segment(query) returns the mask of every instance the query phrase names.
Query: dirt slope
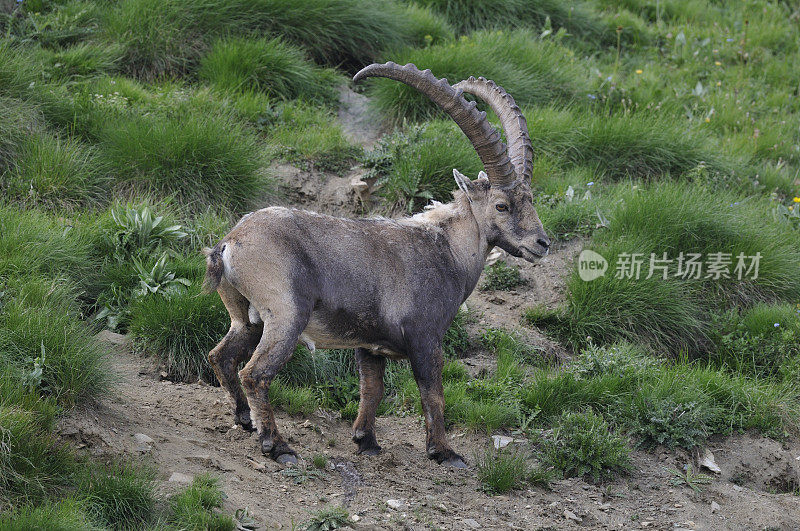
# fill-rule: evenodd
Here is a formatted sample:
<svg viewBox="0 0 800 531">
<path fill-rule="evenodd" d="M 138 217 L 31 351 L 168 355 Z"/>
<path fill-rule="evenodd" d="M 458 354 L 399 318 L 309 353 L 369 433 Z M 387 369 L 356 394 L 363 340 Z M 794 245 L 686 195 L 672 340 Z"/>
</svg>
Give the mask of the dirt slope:
<svg viewBox="0 0 800 531">
<path fill-rule="evenodd" d="M 350 424 L 321 411 L 306 420 L 278 413 L 278 425 L 306 463 L 317 453 L 329 456 L 328 469 L 300 484 L 284 473 L 282 467 L 259 455 L 255 436 L 230 427 L 233 423 L 224 390 L 201 384 L 183 384 L 160 381 L 157 370 L 146 369 L 148 363 L 121 344 L 114 348 L 113 364 L 120 377 L 114 396 L 91 408 L 73 412 L 61 421 L 60 434 L 91 454 L 136 457 L 155 464 L 165 491 L 175 490 L 186 477 L 171 477 L 175 472 L 190 477 L 206 471 L 220 476 L 227 496 L 226 510 L 248 507 L 261 526 L 268 529 L 286 529 L 307 519 L 309 513 L 330 504 L 343 504 L 360 520 L 352 526 L 358 529 L 470 529 L 561 529 L 565 528 L 626 529 L 645 527 L 655 529 L 800 529 L 800 496 L 766 492 L 798 488 L 800 444 L 785 445 L 750 435 L 738 436 L 710 445 L 723 472 L 701 493 L 671 484 L 672 472 L 691 460 L 691 456 L 667 452 L 634 453 L 635 469 L 631 476 L 600 487 L 575 479 L 556 481 L 552 491 L 531 489 L 505 496 L 488 496 L 480 491 L 474 465 L 466 470 L 446 469 L 424 458 L 424 432 L 419 418 L 384 417 L 378 420 L 377 434 L 385 452 L 375 458 L 356 456 L 350 439 Z M 459 429 L 450 432 L 454 447 L 471 459 L 491 442 L 485 434 L 467 433 Z M 136 433 L 148 436 L 153 443 L 137 442 Z M 399 500 L 398 510 L 387 505 L 387 500 Z M 582 521 L 566 519 L 568 510 Z M 106 332 L 103 337 L 119 340 Z M 712 513 L 712 502 L 719 505 Z"/>
</svg>

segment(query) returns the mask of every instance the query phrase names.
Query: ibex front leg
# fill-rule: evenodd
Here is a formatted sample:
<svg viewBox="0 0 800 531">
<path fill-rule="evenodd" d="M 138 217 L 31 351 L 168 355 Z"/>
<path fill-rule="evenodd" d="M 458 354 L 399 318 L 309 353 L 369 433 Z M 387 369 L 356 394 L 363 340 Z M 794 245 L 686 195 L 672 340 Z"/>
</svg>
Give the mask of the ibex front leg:
<svg viewBox="0 0 800 531">
<path fill-rule="evenodd" d="M 435 460 L 439 463 L 460 468 L 467 468 L 463 458 L 453 451 L 446 439 L 444 416 L 444 400 L 442 378 L 443 358 L 441 346 L 437 344 L 435 348 L 427 351 L 423 350 L 410 353 L 409 358 L 414 375 L 420 391 L 421 400 L 426 427 L 426 450 L 429 458 Z"/>
<path fill-rule="evenodd" d="M 359 445 L 358 454 L 376 455 L 380 452 L 381 448 L 377 443 L 374 430 L 376 411 L 383 397 L 384 391 L 384 375 L 386 360 L 383 356 L 375 356 L 365 349 L 359 348 L 355 350 L 360 380 L 360 398 L 358 414 L 353 426 L 353 440 Z"/>
<path fill-rule="evenodd" d="M 288 315 L 284 313 L 274 314 L 268 311 L 262 312 L 259 308 L 264 324 L 263 335 L 251 359 L 239 373 L 259 436 L 259 441 L 262 453 L 281 463 L 293 463 L 297 461 L 296 454 L 279 435 L 272 408 L 269 401 L 269 388 L 272 381 L 291 356 L 296 346 L 300 334 L 308 322 L 309 311 L 295 311 Z"/>
</svg>

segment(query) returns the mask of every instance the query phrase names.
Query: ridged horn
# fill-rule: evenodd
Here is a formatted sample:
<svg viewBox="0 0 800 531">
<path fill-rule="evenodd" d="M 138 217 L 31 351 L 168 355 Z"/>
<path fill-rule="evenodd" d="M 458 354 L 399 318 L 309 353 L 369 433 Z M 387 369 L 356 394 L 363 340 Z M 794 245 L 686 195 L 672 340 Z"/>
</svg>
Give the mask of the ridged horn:
<svg viewBox="0 0 800 531">
<path fill-rule="evenodd" d="M 503 186 L 513 183 L 516 178 L 515 169 L 508 155 L 507 146 L 502 142 L 500 133 L 492 127 L 486 117 L 486 113 L 476 109 L 476 103 L 467 101 L 461 91 L 450 86 L 446 79 L 436 79 L 429 70 L 420 71 L 414 64 L 409 63 L 402 67 L 392 62 L 381 64 L 372 64 L 364 68 L 353 77 L 354 82 L 369 77 L 384 77 L 404 83 L 420 91 L 445 111 L 455 122 L 469 139 L 481 160 L 492 185 Z"/>
<path fill-rule="evenodd" d="M 517 177 L 526 181 L 530 180 L 532 172 L 533 150 L 525 117 L 511 95 L 495 83 L 482 77 L 477 78 L 472 77 L 458 83 L 453 88 L 473 95 L 483 100 L 488 104 L 498 117 L 508 142 L 508 155 L 517 173 Z"/>
</svg>

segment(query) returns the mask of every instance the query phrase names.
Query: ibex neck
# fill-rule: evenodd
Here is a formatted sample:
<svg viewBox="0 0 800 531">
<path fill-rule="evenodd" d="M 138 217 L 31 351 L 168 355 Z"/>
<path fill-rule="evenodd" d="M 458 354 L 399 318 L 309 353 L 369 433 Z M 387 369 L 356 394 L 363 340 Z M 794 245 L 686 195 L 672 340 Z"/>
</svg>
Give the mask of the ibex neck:
<svg viewBox="0 0 800 531">
<path fill-rule="evenodd" d="M 484 268 L 485 261 L 490 250 L 485 234 L 465 200 L 461 203 L 457 198 L 456 202 L 436 206 L 432 209 L 418 215 L 426 223 L 439 227 L 447 236 L 453 258 L 464 278 L 464 300 L 468 297 L 474 289 Z"/>
</svg>

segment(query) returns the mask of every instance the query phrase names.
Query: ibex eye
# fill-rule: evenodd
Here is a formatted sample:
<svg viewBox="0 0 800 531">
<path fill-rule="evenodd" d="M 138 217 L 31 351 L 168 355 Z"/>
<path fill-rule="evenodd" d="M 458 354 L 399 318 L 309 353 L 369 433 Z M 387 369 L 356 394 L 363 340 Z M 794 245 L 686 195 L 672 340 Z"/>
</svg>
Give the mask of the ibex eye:
<svg viewBox="0 0 800 531">
<path fill-rule="evenodd" d="M 501 203 L 500 203 L 496 205 L 496 209 L 501 212 L 505 212 L 508 211 L 508 205 Z"/>
</svg>

